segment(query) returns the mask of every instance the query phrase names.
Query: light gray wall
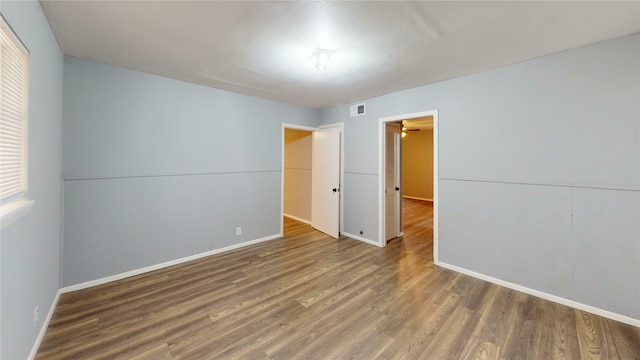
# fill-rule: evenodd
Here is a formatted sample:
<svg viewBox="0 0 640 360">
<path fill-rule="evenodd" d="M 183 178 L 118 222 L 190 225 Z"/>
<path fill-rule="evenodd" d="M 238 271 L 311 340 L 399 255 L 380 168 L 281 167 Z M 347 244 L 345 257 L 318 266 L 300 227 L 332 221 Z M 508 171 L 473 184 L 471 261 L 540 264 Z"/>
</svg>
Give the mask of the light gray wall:
<svg viewBox="0 0 640 360">
<path fill-rule="evenodd" d="M 59 288 L 60 276 L 61 169 L 62 165 L 62 109 L 63 57 L 38 1 L 3 1 L 1 10 L 3 15 L 30 51 L 29 118 L 29 195 L 35 202 L 32 212 L 2 231 L 0 236 L 1 272 L 1 342 L 0 359 L 23 359 L 27 358 Z M 33 309 L 39 305 L 40 319 L 37 327 L 33 328 Z"/>
<path fill-rule="evenodd" d="M 366 238 L 376 241 L 378 224 L 377 194 L 378 118 L 435 109 L 439 109 L 439 137 L 440 261 L 524 286 L 635 318 L 640 319 L 640 36 L 636 34 L 480 73 L 366 100 L 366 116 L 349 118 L 348 105 L 322 110 L 321 123 L 345 122 L 345 231 L 352 234 L 364 227 Z"/>
<path fill-rule="evenodd" d="M 70 285 L 119 273 L 280 233 L 280 221 L 282 141 L 282 122 L 316 127 L 320 118 L 317 111 L 205 87 L 125 69 L 67 57 L 64 62 L 64 160 L 65 218 L 63 274 L 64 285 Z M 242 227 L 242 235 L 235 236 L 235 227 Z"/>
<path fill-rule="evenodd" d="M 285 128 L 284 184 L 284 213 L 311 222 L 311 193 L 312 171 L 312 132 L 303 130 Z"/>
</svg>

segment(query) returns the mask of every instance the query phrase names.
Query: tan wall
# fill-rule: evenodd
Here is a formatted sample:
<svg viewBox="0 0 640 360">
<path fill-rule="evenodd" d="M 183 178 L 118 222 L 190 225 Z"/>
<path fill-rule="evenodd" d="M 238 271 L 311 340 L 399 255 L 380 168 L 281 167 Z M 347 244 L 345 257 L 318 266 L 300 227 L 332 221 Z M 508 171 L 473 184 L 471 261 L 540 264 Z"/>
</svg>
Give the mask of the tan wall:
<svg viewBox="0 0 640 360">
<path fill-rule="evenodd" d="M 408 133 L 402 140 L 402 195 L 405 196 L 427 199 L 433 199 L 433 130 L 421 130 Z"/>
<path fill-rule="evenodd" d="M 284 213 L 307 221 L 311 221 L 311 175 L 312 153 L 312 132 L 292 129 L 285 129 L 284 182 Z"/>
</svg>

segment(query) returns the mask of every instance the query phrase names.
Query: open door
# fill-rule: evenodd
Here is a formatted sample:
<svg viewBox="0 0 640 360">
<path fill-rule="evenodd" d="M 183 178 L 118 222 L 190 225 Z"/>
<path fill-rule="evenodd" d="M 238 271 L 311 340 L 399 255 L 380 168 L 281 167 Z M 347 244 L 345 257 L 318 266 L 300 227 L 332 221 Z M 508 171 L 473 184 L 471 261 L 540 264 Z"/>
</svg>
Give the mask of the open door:
<svg viewBox="0 0 640 360">
<path fill-rule="evenodd" d="M 385 200 L 385 240 L 388 241 L 400 235 L 401 194 L 400 193 L 400 170 L 400 140 L 401 126 L 397 123 L 387 123 L 385 131 L 385 155 L 384 168 L 385 174 L 384 178 Z"/>
<path fill-rule="evenodd" d="M 333 130 L 318 130 L 313 132 L 312 167 L 312 226 L 316 229 L 325 233 L 335 238 L 339 238 L 340 202 L 340 140 L 341 132 Z"/>
</svg>

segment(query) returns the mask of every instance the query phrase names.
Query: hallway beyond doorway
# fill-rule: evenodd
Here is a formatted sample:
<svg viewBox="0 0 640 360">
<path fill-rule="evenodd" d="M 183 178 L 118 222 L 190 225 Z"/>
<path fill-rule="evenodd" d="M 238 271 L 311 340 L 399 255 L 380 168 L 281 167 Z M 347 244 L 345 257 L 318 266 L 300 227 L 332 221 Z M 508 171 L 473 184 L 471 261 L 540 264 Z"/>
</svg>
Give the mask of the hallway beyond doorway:
<svg viewBox="0 0 640 360">
<path fill-rule="evenodd" d="M 405 235 L 390 240 L 387 245 L 396 248 L 424 257 L 433 261 L 433 203 L 428 201 L 410 199 L 402 198 L 402 230 Z"/>
</svg>

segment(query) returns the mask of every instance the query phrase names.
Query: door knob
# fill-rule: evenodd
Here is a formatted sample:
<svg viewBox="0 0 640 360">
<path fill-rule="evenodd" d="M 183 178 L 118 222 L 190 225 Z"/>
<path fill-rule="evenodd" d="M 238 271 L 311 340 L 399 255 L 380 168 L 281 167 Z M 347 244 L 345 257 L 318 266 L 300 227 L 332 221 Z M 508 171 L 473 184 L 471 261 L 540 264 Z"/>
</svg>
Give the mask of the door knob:
<svg viewBox="0 0 640 360">
<path fill-rule="evenodd" d="M 339 189 L 337 188 L 333 188 L 332 190 L 335 194 L 335 192 L 339 192 Z"/>
<path fill-rule="evenodd" d="M 395 190 L 398 191 L 401 189 L 399 187 L 395 187 Z"/>
</svg>

